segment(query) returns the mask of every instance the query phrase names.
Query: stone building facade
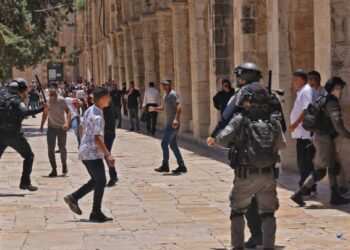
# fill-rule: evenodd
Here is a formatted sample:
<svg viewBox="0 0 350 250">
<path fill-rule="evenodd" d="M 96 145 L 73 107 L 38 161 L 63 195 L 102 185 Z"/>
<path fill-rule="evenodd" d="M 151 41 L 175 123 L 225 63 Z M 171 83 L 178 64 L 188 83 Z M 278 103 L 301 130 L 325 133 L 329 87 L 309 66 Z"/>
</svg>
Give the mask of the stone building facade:
<svg viewBox="0 0 350 250">
<path fill-rule="evenodd" d="M 266 84 L 268 70 L 273 70 L 273 89 L 284 89 L 285 95 L 281 98 L 288 122 L 295 95 L 291 82 L 291 74 L 295 69 L 318 70 L 321 74 L 323 83 L 332 75 L 339 75 L 350 83 L 350 6 L 347 0 L 106 0 L 102 1 L 87 0 L 83 11 L 77 11 L 77 43 L 82 51 L 79 62 L 79 75 L 88 80 L 93 79 L 95 85 L 110 81 L 118 83 L 134 81 L 137 87 L 143 92 L 150 81 L 154 81 L 159 88 L 159 81 L 164 77 L 171 77 L 175 84 L 175 89 L 181 94 L 183 107 L 182 122 L 182 134 L 190 136 L 198 141 L 203 141 L 218 122 L 219 115 L 213 106 L 212 98 L 221 87 L 221 81 L 224 77 L 233 80 L 232 73 L 234 66 L 246 61 L 254 61 L 263 71 L 263 80 Z M 296 169 L 295 143 L 287 132 L 288 146 L 283 155 L 283 163 L 286 167 Z M 350 167 L 350 157 L 345 157 L 350 151 L 350 141 L 339 137 L 339 149 L 344 165 Z M 346 123 L 350 129 L 350 87 L 347 86 L 342 101 Z"/>
</svg>

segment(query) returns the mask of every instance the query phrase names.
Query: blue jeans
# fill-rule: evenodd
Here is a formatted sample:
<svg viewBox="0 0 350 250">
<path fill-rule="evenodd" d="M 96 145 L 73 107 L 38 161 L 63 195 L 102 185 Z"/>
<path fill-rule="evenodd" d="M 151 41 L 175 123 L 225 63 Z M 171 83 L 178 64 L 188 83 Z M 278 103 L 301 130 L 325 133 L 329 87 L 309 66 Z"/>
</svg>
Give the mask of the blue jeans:
<svg viewBox="0 0 350 250">
<path fill-rule="evenodd" d="M 175 129 L 172 126 L 172 124 L 167 124 L 165 128 L 164 134 L 161 143 L 161 145 L 163 153 L 163 166 L 168 166 L 169 164 L 169 145 L 175 156 L 178 164 L 180 166 L 184 166 L 184 162 L 181 153 L 177 144 L 177 137 L 176 137 L 179 130 L 179 128 Z"/>
<path fill-rule="evenodd" d="M 79 147 L 80 145 L 80 136 L 79 132 L 80 118 L 81 117 L 78 116 L 74 117 L 71 121 L 70 128 L 73 129 L 74 132 L 76 136 L 78 143 Z"/>
<path fill-rule="evenodd" d="M 29 105 L 28 105 L 32 111 L 33 110 L 34 110 L 38 108 L 38 102 L 37 101 L 29 100 Z"/>
</svg>

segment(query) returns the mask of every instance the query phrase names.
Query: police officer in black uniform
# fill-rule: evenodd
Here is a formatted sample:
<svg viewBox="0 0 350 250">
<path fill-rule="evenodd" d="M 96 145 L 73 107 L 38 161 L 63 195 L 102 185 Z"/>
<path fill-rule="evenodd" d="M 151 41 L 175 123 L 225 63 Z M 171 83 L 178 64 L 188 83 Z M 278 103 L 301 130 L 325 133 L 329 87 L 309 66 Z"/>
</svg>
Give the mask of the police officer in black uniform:
<svg viewBox="0 0 350 250">
<path fill-rule="evenodd" d="M 7 147 L 10 147 L 17 151 L 24 159 L 23 164 L 23 170 L 20 185 L 20 189 L 32 191 L 39 189 L 31 184 L 30 175 L 32 171 L 32 167 L 34 158 L 34 155 L 29 144 L 21 132 L 22 122 L 25 117 L 35 115 L 43 111 L 43 107 L 38 108 L 30 111 L 26 106 L 24 102 L 28 95 L 26 81 L 22 78 L 17 78 L 9 83 L 8 88 L 8 92 L 1 97 L 2 107 L 6 107 L 2 111 L 0 126 L 0 158 Z"/>
<path fill-rule="evenodd" d="M 267 89 L 259 83 L 262 77 L 262 73 L 256 64 L 250 62 L 246 62 L 234 69 L 234 73 L 237 79 L 237 86 L 239 89 L 229 102 L 225 110 L 222 115 L 221 119 L 213 131 L 211 135 L 207 140 L 207 144 L 211 146 L 215 144 L 215 138 L 219 133 L 222 130 L 226 127 L 232 118 L 236 114 L 244 111 L 242 94 L 251 88 L 256 89 L 262 88 Z M 254 248 L 257 246 L 262 244 L 262 240 L 261 219 L 259 215 L 258 210 L 257 203 L 255 197 L 253 197 L 251 204 L 245 214 L 247 220 L 247 224 L 251 233 L 251 237 L 245 244 L 245 248 Z M 279 110 L 281 119 L 277 118 L 282 121 L 281 122 L 284 132 L 286 127 L 285 122 L 283 116 L 282 110 Z"/>
</svg>

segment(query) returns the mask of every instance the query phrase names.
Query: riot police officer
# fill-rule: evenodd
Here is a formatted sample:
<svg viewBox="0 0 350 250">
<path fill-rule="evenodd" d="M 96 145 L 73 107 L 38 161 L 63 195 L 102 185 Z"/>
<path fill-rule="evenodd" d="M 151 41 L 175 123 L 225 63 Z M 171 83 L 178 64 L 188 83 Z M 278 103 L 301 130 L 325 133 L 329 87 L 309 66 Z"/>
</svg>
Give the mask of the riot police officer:
<svg viewBox="0 0 350 250">
<path fill-rule="evenodd" d="M 229 143 L 233 145 L 231 160 L 231 165 L 234 169 L 235 175 L 233 188 L 230 196 L 231 206 L 231 239 L 234 249 L 244 249 L 244 220 L 243 216 L 249 207 L 253 196 L 255 198 L 262 223 L 263 249 L 274 249 L 276 226 L 276 221 L 274 214 L 279 206 L 276 189 L 277 187 L 275 165 L 279 160 L 278 150 L 283 148 L 286 144 L 280 122 L 272 116 L 269 107 L 269 97 L 267 91 L 260 86 L 252 84 L 243 90 L 240 97 L 244 108 L 243 112 L 235 115 L 230 122 L 216 137 L 216 143 L 224 146 Z"/>
<path fill-rule="evenodd" d="M 335 163 L 339 161 L 336 151 L 335 138 L 340 135 L 350 140 L 350 131 L 347 130 L 344 124 L 342 117 L 341 108 L 339 102 L 343 89 L 346 83 L 339 77 L 331 77 L 326 83 L 325 88 L 327 92 L 323 118 L 318 126 L 314 136 L 314 143 L 316 150 L 316 155 L 314 159 L 315 168 L 302 185 L 301 189 L 291 196 L 291 199 L 300 206 L 304 206 L 305 204 L 303 197 L 311 190 L 312 186 L 325 177 L 327 173 L 327 167 L 329 170 L 329 179 L 331 191 L 330 205 L 341 205 L 350 203 L 350 200 L 340 195 L 338 191 L 337 178 L 339 170 L 335 168 L 338 164 Z"/>
<path fill-rule="evenodd" d="M 240 65 L 234 69 L 234 73 L 237 79 L 237 86 L 239 89 L 233 97 L 232 97 L 222 115 L 221 119 L 207 140 L 207 145 L 212 146 L 215 142 L 215 138 L 222 129 L 224 129 L 234 115 L 243 111 L 243 101 L 241 97 L 245 89 L 255 86 L 259 89 L 265 89 L 259 82 L 262 77 L 262 72 L 255 63 L 247 62 Z M 258 245 L 262 244 L 262 240 L 261 223 L 255 198 L 253 198 L 251 204 L 251 205 L 245 214 L 247 221 L 248 226 L 251 233 L 251 238 L 247 241 L 245 246 L 248 248 L 254 248 Z"/>
<path fill-rule="evenodd" d="M 24 102 L 28 95 L 26 81 L 22 78 L 18 78 L 11 81 L 8 85 L 8 93 L 2 95 L 0 100 L 2 108 L 0 118 L 0 158 L 7 147 L 10 147 L 17 151 L 24 159 L 23 164 L 23 170 L 20 185 L 20 189 L 32 191 L 36 191 L 38 187 L 32 186 L 30 176 L 32 169 L 34 155 L 29 144 L 21 132 L 22 122 L 25 117 L 37 114 L 43 111 L 43 107 L 38 108 L 30 111 L 26 106 Z"/>
</svg>

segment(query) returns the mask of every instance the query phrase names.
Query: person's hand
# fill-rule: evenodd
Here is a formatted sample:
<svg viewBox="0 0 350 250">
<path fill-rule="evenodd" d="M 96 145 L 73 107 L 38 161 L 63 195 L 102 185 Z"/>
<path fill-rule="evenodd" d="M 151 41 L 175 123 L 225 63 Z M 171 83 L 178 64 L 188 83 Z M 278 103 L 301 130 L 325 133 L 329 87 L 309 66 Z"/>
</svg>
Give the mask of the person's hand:
<svg viewBox="0 0 350 250">
<path fill-rule="evenodd" d="M 149 113 L 150 112 L 154 112 L 155 111 L 155 107 L 151 106 L 148 108 Z"/>
<path fill-rule="evenodd" d="M 108 166 L 111 167 L 115 167 L 115 159 L 114 158 L 111 154 L 106 157 Z"/>
<path fill-rule="evenodd" d="M 43 134 L 44 132 L 44 130 L 42 126 L 39 128 L 40 133 Z"/>
<path fill-rule="evenodd" d="M 294 130 L 299 126 L 294 123 L 292 124 L 291 124 L 289 128 L 290 132 L 294 132 Z"/>
<path fill-rule="evenodd" d="M 172 124 L 172 126 L 175 130 L 176 129 L 179 127 L 179 121 L 175 119 L 174 120 Z"/>
<path fill-rule="evenodd" d="M 69 125 L 65 123 L 62 127 L 62 128 L 64 131 L 68 131 L 69 127 Z"/>
<path fill-rule="evenodd" d="M 210 146 L 214 146 L 215 144 L 215 139 L 212 137 L 208 137 L 207 140 L 207 145 Z"/>
</svg>

